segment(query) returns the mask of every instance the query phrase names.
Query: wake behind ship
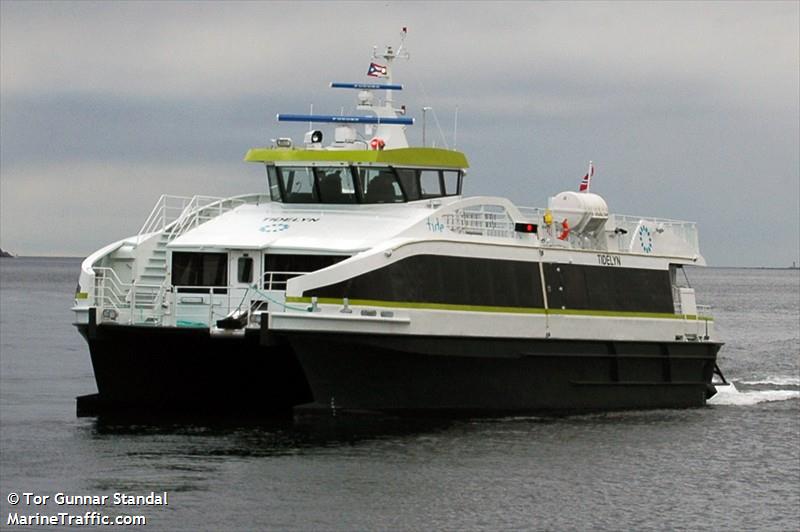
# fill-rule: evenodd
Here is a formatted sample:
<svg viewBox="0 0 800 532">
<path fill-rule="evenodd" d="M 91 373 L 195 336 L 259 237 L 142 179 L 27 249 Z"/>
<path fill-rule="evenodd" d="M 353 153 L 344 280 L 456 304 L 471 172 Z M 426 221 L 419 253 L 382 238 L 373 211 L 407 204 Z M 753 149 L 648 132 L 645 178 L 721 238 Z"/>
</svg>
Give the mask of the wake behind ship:
<svg viewBox="0 0 800 532">
<path fill-rule="evenodd" d="M 392 82 L 393 62 L 406 54 L 404 45 L 375 55 L 367 73 L 381 82 L 332 83 L 331 88 L 357 91 L 356 115 L 278 115 L 278 121 L 334 124 L 333 141 L 325 144 L 326 133 L 312 127 L 299 147 L 289 138 L 278 138 L 272 147 L 251 149 L 245 159 L 265 166 L 266 186 L 253 194 L 227 198 L 162 196 L 138 233 L 100 249 L 83 261 L 75 302 L 76 325 L 89 344 L 98 390 L 92 401 L 106 409 L 135 408 L 181 410 L 197 414 L 220 410 L 265 414 L 292 409 L 328 413 L 373 411 L 403 413 L 451 412 L 496 413 L 702 406 L 715 391 L 712 381 L 720 346 L 707 308 L 697 304 L 683 267 L 703 264 L 695 223 L 609 213 L 605 199 L 589 191 L 592 165 L 579 192 L 564 191 L 550 198 L 547 209 L 519 207 L 504 198 L 462 196 L 468 162 L 458 150 L 408 146 L 405 129 L 415 123 L 393 99 L 404 86 Z"/>
</svg>

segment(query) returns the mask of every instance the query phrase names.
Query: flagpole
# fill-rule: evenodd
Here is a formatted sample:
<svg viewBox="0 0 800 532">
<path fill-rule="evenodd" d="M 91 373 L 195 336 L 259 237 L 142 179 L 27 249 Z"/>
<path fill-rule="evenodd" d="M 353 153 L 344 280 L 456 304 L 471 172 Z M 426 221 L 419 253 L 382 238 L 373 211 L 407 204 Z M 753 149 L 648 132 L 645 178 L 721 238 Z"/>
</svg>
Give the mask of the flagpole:
<svg viewBox="0 0 800 532">
<path fill-rule="evenodd" d="M 588 177 L 587 186 L 586 192 L 588 193 L 590 190 L 591 180 L 593 173 L 593 163 L 590 159 L 587 173 Z"/>
</svg>

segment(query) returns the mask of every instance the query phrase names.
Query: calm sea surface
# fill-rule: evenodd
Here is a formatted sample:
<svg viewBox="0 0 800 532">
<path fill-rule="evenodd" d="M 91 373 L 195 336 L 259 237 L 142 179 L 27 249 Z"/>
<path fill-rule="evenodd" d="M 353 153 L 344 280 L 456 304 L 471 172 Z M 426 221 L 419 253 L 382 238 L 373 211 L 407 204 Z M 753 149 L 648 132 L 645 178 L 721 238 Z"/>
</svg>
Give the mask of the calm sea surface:
<svg viewBox="0 0 800 532">
<path fill-rule="evenodd" d="M 71 324 L 71 305 L 79 266 L 78 259 L 0 259 L 0 528 L 8 528 L 9 515 L 101 512 L 105 515 L 145 515 L 149 530 L 586 529 L 797 530 L 800 525 L 800 277 L 797 270 L 694 269 L 689 272 L 701 303 L 713 304 L 719 334 L 725 342 L 719 365 L 739 391 L 718 395 L 714 404 L 700 409 L 601 414 L 551 419 L 428 420 L 421 422 L 383 420 L 261 424 L 177 422 L 127 422 L 75 417 L 75 396 L 96 392 L 86 344 Z M 53 500 L 58 492 L 71 495 L 156 494 L 167 491 L 168 506 L 76 505 L 59 505 Z M 47 505 L 8 504 L 12 494 L 50 495 Z"/>
</svg>

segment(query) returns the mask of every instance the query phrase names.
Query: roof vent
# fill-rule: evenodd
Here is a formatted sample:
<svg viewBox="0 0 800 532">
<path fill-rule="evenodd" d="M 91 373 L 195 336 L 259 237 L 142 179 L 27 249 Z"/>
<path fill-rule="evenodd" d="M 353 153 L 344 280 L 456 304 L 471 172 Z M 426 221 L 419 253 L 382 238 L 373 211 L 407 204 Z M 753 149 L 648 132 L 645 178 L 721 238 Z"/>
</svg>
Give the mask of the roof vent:
<svg viewBox="0 0 800 532">
<path fill-rule="evenodd" d="M 341 143 L 345 143 L 349 144 L 354 143 L 357 139 L 357 133 L 355 128 L 348 126 L 341 126 L 335 128 L 334 135 L 334 140 L 337 144 Z"/>
</svg>

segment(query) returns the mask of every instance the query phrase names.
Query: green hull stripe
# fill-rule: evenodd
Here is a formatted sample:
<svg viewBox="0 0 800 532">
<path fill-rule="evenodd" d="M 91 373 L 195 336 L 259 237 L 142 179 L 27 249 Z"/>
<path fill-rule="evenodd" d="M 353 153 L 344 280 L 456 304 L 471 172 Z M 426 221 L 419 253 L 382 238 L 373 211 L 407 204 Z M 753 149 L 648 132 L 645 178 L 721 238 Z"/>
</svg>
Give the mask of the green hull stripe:
<svg viewBox="0 0 800 532">
<path fill-rule="evenodd" d="M 371 306 L 395 308 L 404 308 L 459 311 L 509 313 L 520 314 L 539 314 L 612 317 L 633 318 L 646 318 L 713 321 L 712 317 L 689 315 L 682 315 L 663 313 L 593 310 L 557 309 L 468 305 L 416 302 L 401 302 L 359 299 L 350 299 L 348 304 L 358 306 Z M 311 303 L 311 297 L 287 296 L 286 303 Z M 343 305 L 344 301 L 340 298 L 316 298 L 319 304 L 334 304 Z"/>
</svg>

